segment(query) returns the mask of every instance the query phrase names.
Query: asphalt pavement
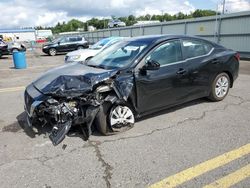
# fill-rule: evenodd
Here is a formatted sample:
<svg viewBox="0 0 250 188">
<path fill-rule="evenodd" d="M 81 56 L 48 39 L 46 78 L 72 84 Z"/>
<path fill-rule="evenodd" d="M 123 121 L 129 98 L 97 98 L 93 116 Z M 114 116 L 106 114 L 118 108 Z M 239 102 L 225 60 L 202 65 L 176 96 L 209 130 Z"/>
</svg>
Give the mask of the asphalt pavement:
<svg viewBox="0 0 250 188">
<path fill-rule="evenodd" d="M 11 56 L 6 56 L 0 59 L 0 169 L 0 187 L 42 187 L 46 188 L 53 187 L 95 187 L 99 188 L 106 187 L 150 187 L 154 188 L 167 187 L 230 187 L 250 187 L 250 83 L 250 61 L 240 61 L 240 75 L 224 101 L 214 103 L 204 99 L 197 100 L 151 115 L 139 120 L 131 130 L 117 135 L 109 136 L 102 136 L 95 132 L 87 142 L 83 140 L 80 133 L 75 130 L 60 144 L 56 147 L 52 145 L 48 137 L 49 127 L 45 127 L 39 130 L 32 130 L 28 128 L 24 118 L 23 101 L 23 91 L 25 86 L 48 70 L 63 63 L 64 54 L 53 57 L 45 56 L 38 53 L 27 56 L 28 68 L 23 70 L 14 70 Z"/>
</svg>

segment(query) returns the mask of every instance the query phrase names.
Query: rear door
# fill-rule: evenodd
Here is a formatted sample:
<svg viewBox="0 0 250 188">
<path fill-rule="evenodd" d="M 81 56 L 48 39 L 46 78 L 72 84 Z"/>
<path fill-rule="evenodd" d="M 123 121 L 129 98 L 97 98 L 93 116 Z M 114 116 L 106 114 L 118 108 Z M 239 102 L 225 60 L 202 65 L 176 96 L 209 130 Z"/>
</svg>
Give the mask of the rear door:
<svg viewBox="0 0 250 188">
<path fill-rule="evenodd" d="M 186 89 L 187 87 L 186 98 L 187 100 L 191 100 L 197 98 L 207 96 L 209 91 L 210 85 L 211 76 L 213 75 L 213 71 L 217 69 L 217 64 L 219 60 L 215 58 L 213 51 L 214 51 L 213 45 L 205 41 L 196 39 L 183 39 L 182 42 L 183 56 L 186 62 L 186 68 L 188 72 L 188 77 L 190 81 L 188 86 L 187 84 Z"/>
<path fill-rule="evenodd" d="M 69 40 L 68 51 L 72 51 L 76 49 L 77 49 L 78 43 L 78 37 L 69 37 Z"/>
</svg>

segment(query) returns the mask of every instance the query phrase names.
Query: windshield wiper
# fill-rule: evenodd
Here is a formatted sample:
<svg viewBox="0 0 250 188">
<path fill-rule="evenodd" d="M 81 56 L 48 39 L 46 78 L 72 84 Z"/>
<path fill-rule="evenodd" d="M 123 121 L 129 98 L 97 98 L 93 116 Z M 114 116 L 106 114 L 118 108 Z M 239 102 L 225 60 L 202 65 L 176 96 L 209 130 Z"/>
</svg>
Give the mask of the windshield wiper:
<svg viewBox="0 0 250 188">
<path fill-rule="evenodd" d="M 87 64 L 89 67 L 100 68 L 101 69 L 105 69 L 105 67 L 100 65 L 99 66 L 95 65 L 91 65 Z"/>
</svg>

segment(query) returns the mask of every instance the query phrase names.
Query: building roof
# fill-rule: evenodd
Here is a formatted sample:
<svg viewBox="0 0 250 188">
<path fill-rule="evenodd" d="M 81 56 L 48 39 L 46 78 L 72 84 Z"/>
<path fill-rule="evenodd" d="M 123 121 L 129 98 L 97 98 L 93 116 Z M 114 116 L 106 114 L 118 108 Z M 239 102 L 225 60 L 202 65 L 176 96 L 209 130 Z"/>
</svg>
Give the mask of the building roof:
<svg viewBox="0 0 250 188">
<path fill-rule="evenodd" d="M 16 33 L 31 32 L 35 32 L 35 29 L 0 29 L 0 33 Z"/>
</svg>

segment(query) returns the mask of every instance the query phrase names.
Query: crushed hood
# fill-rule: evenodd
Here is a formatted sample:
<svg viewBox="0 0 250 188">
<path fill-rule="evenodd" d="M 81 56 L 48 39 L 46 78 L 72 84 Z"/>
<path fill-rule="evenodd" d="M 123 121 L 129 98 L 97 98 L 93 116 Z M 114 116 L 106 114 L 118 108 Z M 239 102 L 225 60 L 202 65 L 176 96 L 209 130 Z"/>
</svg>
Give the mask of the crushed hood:
<svg viewBox="0 0 250 188">
<path fill-rule="evenodd" d="M 82 95 L 84 93 L 91 91 L 93 88 L 93 86 L 113 76 L 117 73 L 117 70 L 108 70 L 90 67 L 78 62 L 78 63 L 67 64 L 53 69 L 47 72 L 35 81 L 33 83 L 34 86 L 44 94 L 53 95 L 64 97 L 74 97 Z"/>
</svg>

